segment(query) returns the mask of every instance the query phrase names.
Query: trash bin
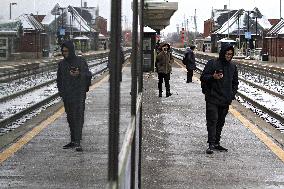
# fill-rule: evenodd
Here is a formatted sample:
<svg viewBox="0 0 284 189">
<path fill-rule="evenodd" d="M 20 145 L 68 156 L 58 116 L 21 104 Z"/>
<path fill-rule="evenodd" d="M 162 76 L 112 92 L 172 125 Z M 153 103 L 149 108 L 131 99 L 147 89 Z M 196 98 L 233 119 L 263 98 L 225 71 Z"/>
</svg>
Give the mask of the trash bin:
<svg viewBox="0 0 284 189">
<path fill-rule="evenodd" d="M 262 61 L 268 61 L 268 54 L 263 54 L 262 57 Z"/>
</svg>

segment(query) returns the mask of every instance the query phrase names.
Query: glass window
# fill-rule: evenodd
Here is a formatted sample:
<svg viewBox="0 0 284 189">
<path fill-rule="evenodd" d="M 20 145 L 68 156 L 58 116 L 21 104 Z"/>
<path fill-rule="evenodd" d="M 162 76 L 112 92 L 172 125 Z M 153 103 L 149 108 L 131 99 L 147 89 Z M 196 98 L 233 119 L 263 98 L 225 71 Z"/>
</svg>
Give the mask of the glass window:
<svg viewBox="0 0 284 189">
<path fill-rule="evenodd" d="M 0 49 L 0 60 L 2 58 L 6 58 L 7 52 L 6 50 L 2 49 Z"/>
<path fill-rule="evenodd" d="M 6 47 L 7 45 L 7 40 L 5 39 L 0 39 L 0 49 L 2 47 Z"/>
</svg>

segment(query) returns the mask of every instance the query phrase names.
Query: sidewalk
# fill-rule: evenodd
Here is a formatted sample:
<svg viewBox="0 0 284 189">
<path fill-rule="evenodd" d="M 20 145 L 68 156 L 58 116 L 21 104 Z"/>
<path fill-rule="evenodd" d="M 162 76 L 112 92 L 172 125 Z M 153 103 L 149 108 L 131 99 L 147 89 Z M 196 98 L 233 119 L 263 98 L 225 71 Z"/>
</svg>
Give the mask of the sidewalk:
<svg viewBox="0 0 284 189">
<path fill-rule="evenodd" d="M 185 83 L 186 72 L 180 68 L 173 68 L 173 72 L 170 82 L 173 95 L 169 98 L 165 98 L 165 93 L 162 98 L 158 98 L 157 81 L 157 74 L 149 74 L 144 79 L 144 89 L 143 98 L 145 99 L 143 105 L 143 132 L 142 167 L 143 183 L 142 188 L 149 189 L 241 189 L 246 188 L 261 189 L 270 188 L 268 189 L 284 188 L 284 162 L 279 159 L 252 131 L 243 125 L 238 118 L 232 115 L 232 111 L 228 114 L 222 135 L 221 144 L 228 148 L 229 152 L 215 152 L 211 155 L 207 155 L 205 151 L 207 147 L 207 134 L 205 116 L 205 103 L 203 93 L 202 95 L 200 85 L 195 79 L 194 83 Z"/>
</svg>

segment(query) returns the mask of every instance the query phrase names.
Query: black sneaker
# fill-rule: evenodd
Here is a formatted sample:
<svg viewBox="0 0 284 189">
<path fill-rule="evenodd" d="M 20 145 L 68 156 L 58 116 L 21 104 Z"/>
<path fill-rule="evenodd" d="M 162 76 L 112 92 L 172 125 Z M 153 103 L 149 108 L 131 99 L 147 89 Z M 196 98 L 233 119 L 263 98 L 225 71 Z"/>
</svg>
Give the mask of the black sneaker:
<svg viewBox="0 0 284 189">
<path fill-rule="evenodd" d="M 209 145 L 208 149 L 206 150 L 206 154 L 213 154 L 214 145 Z"/>
<path fill-rule="evenodd" d="M 83 150 L 81 146 L 80 143 L 75 143 L 75 145 L 74 146 L 76 151 L 80 152 L 84 151 Z"/>
<path fill-rule="evenodd" d="M 220 145 L 215 145 L 214 149 L 220 151 L 222 151 L 227 152 L 228 150 L 228 149 L 223 147 Z"/>
<path fill-rule="evenodd" d="M 170 93 L 166 93 L 166 97 L 168 97 L 172 95 L 172 93 L 168 92 Z"/>
<path fill-rule="evenodd" d="M 67 149 L 74 148 L 75 147 L 75 143 L 73 142 L 71 142 L 63 146 L 63 149 Z"/>
</svg>

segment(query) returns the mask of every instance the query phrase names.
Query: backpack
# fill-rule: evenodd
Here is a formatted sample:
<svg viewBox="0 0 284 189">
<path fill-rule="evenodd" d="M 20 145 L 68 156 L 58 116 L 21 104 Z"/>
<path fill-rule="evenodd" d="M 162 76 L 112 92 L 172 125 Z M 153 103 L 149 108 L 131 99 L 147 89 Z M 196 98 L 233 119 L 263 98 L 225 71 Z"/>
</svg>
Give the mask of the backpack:
<svg viewBox="0 0 284 189">
<path fill-rule="evenodd" d="M 201 83 L 201 85 L 202 93 L 205 94 L 209 93 L 211 89 L 211 84 L 207 82 L 203 81 L 200 79 Z M 216 67 L 215 64 L 216 66 L 216 61 L 218 60 L 209 60 L 207 63 L 207 64 L 212 61 L 212 65 L 210 65 L 214 68 L 212 69 L 215 70 L 214 67 Z M 203 71 L 201 74 L 202 77 L 203 73 Z"/>
<path fill-rule="evenodd" d="M 185 53 L 185 54 L 182 60 L 182 62 L 185 66 L 187 64 L 186 60 L 188 53 Z"/>
</svg>

